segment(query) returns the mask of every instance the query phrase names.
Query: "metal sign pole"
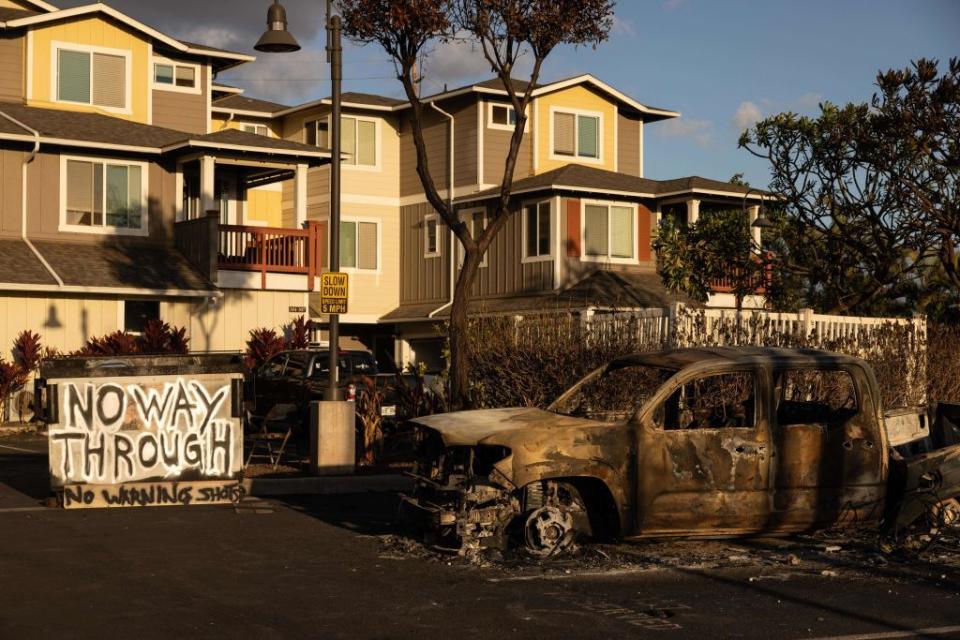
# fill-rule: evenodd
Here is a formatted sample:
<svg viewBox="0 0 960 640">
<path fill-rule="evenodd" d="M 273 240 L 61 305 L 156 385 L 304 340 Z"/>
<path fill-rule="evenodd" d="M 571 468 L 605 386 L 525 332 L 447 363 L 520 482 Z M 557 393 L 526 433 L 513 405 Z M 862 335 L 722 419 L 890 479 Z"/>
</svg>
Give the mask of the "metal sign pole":
<svg viewBox="0 0 960 640">
<path fill-rule="evenodd" d="M 341 105 L 342 77 L 341 18 L 337 15 L 332 15 L 330 0 L 327 0 L 327 10 L 328 60 L 331 66 L 332 109 L 330 130 L 332 146 L 332 153 L 330 173 L 330 227 L 329 270 L 336 274 L 340 269 L 340 215 L 341 193 Z M 327 394 L 327 400 L 334 401 L 338 399 L 339 323 L 339 314 L 332 312 L 329 316 L 329 380 Z"/>
</svg>

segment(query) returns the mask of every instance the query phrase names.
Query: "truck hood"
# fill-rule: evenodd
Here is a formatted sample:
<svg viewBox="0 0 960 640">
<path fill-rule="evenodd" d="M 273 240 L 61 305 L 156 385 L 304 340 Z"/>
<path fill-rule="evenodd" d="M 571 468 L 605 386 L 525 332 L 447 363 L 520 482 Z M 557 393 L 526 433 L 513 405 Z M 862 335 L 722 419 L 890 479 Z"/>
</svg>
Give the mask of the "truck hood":
<svg viewBox="0 0 960 640">
<path fill-rule="evenodd" d="M 505 436 L 513 433 L 570 428 L 612 427 L 617 425 L 610 423 L 566 416 L 534 408 L 507 408 L 502 409 L 464 411 L 426 416 L 414 419 L 412 423 L 432 429 L 439 433 L 447 446 L 469 446 L 476 445 L 494 436 Z"/>
</svg>

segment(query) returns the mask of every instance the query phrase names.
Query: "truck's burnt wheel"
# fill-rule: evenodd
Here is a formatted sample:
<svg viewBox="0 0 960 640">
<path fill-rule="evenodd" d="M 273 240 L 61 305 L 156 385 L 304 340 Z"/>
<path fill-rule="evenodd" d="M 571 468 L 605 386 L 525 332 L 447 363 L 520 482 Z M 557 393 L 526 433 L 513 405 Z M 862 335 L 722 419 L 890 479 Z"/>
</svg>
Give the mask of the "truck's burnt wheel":
<svg viewBox="0 0 960 640">
<path fill-rule="evenodd" d="M 933 508 L 934 523 L 938 526 L 951 530 L 960 531 L 960 501 L 955 498 L 950 498 L 939 503 Z"/>
<path fill-rule="evenodd" d="M 550 556 L 560 552 L 569 547 L 574 538 L 573 518 L 568 512 L 552 506 L 544 506 L 532 512 L 526 521 L 525 530 L 525 540 L 528 551 L 539 556 Z"/>
</svg>

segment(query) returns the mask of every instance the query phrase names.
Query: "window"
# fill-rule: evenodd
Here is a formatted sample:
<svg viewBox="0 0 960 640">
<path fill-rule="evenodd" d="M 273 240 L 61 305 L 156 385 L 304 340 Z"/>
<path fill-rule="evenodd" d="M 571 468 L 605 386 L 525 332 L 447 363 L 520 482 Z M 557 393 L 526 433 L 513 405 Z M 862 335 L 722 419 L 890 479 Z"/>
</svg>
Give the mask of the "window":
<svg viewBox="0 0 960 640">
<path fill-rule="evenodd" d="M 548 409 L 559 414 L 608 422 L 616 422 L 630 419 L 661 387 L 675 372 L 671 370 L 662 369 L 646 366 L 616 366 L 612 365 L 600 371 L 590 373 L 562 395 Z"/>
<path fill-rule="evenodd" d="M 439 222 L 436 214 L 428 214 L 424 220 L 424 257 L 431 258 L 440 256 L 439 231 Z"/>
<path fill-rule="evenodd" d="M 461 214 L 461 218 L 467 226 L 469 231 L 474 239 L 477 239 L 486 227 L 487 221 L 486 210 L 482 210 L 469 211 L 465 213 Z M 458 254 L 459 258 L 458 265 L 462 267 L 465 255 L 462 247 L 458 242 Z M 480 267 L 487 267 L 487 254 L 485 253 L 481 258 Z"/>
<path fill-rule="evenodd" d="M 516 126 L 517 119 L 514 107 L 507 105 L 491 103 L 490 108 L 490 122 L 489 126 L 492 128 L 499 128 L 511 130 Z"/>
<path fill-rule="evenodd" d="M 288 355 L 284 353 L 274 357 L 261 367 L 259 371 L 259 375 L 264 378 L 278 378 L 282 376 Z"/>
<path fill-rule="evenodd" d="M 340 225 L 340 267 L 363 270 L 378 270 L 378 234 L 377 223 L 373 222 L 353 221 L 342 221 Z"/>
<path fill-rule="evenodd" d="M 551 245 L 551 204 L 548 200 L 540 203 L 529 204 L 525 207 L 523 224 L 525 239 L 525 258 L 540 258 L 552 256 Z"/>
<path fill-rule="evenodd" d="M 657 411 L 657 421 L 664 430 L 683 430 L 745 428 L 753 428 L 755 424 L 755 376 L 748 372 L 735 372 L 708 376 L 696 379 L 678 387 Z"/>
<path fill-rule="evenodd" d="M 557 156 L 600 160 L 600 144 L 601 118 L 597 115 L 587 115 L 558 111 L 553 114 L 553 154 Z"/>
<path fill-rule="evenodd" d="M 806 370 L 798 369 L 780 372 L 777 377 L 777 386 L 778 396 L 777 415 L 780 426 L 807 424 L 825 424 L 829 426 L 842 424 L 858 413 L 859 408 L 857 395 L 852 377 L 846 370 Z"/>
<path fill-rule="evenodd" d="M 377 162 L 376 135 L 376 121 L 361 119 L 353 117 L 342 117 L 341 141 L 343 152 L 346 156 L 343 161 L 345 165 L 368 166 L 376 166 Z"/>
<path fill-rule="evenodd" d="M 195 65 L 178 64 L 171 61 L 154 63 L 154 84 L 157 88 L 164 89 L 176 89 L 193 90 L 198 88 L 198 67 Z"/>
<path fill-rule="evenodd" d="M 636 229 L 635 221 L 636 209 L 633 205 L 614 205 L 591 203 L 585 203 L 583 215 L 583 238 L 584 256 L 588 258 L 617 261 L 633 261 L 636 256 L 635 248 L 637 244 L 635 233 Z"/>
<path fill-rule="evenodd" d="M 124 330 L 128 332 L 138 334 L 143 333 L 148 322 L 160 319 L 160 302 L 148 300 L 128 300 L 124 302 Z"/>
<path fill-rule="evenodd" d="M 289 378 L 302 378 L 305 374 L 307 363 L 307 355 L 303 353 L 290 353 L 283 375 Z"/>
<path fill-rule="evenodd" d="M 93 51 L 58 48 L 56 52 L 56 92 L 58 101 L 92 105 L 117 110 L 127 110 L 128 73 L 128 56 Z"/>
<path fill-rule="evenodd" d="M 269 137 L 269 130 L 267 126 L 262 124 L 241 124 L 241 130 L 246 132 Z"/>
<path fill-rule="evenodd" d="M 304 140 L 305 144 L 316 146 L 324 149 L 329 148 L 329 119 L 324 119 L 309 121 L 305 123 L 305 135 Z"/>
<path fill-rule="evenodd" d="M 143 205 L 145 199 L 144 166 L 140 164 L 132 165 L 109 162 L 64 158 L 65 190 L 62 223 L 67 227 L 95 230 L 99 229 L 126 230 L 140 231 L 145 229 Z"/>
</svg>

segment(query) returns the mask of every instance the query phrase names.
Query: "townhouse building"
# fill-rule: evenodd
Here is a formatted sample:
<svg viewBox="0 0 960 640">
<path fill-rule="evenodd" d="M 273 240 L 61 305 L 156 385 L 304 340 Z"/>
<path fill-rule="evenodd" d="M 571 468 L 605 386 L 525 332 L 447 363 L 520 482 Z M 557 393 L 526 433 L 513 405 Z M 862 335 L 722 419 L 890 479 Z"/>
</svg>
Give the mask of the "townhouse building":
<svg viewBox="0 0 960 640">
<path fill-rule="evenodd" d="M 249 56 L 176 40 L 101 4 L 66 10 L 35 0 L 0 0 L 0 344 L 29 327 L 63 350 L 75 349 L 85 338 L 117 329 L 136 331 L 148 317 L 187 327 L 194 350 L 242 349 L 250 328 L 279 326 L 305 312 L 324 333 L 315 278 L 326 266 L 329 237 L 329 98 L 294 106 L 253 98 L 217 81 L 217 74 L 253 59 Z M 589 74 L 536 86 L 515 176 L 513 214 L 485 257 L 474 292 L 474 313 L 523 315 L 548 310 L 569 313 L 665 306 L 675 299 L 660 285 L 651 239 L 664 215 L 691 222 L 715 209 L 740 208 L 745 198 L 754 217 L 761 195 L 734 184 L 694 177 L 655 181 L 645 177 L 645 128 L 680 114 L 644 104 Z M 408 102 L 382 96 L 350 92 L 343 96 L 343 165 L 340 239 L 341 269 L 351 274 L 349 313 L 342 317 L 343 332 L 367 344 L 383 363 L 441 365 L 443 323 L 460 263 L 456 242 L 427 202 L 417 174 Z M 487 224 L 516 117 L 497 79 L 425 97 L 425 132 L 431 170 L 441 191 L 475 230 Z M 714 304 L 732 304 L 718 282 Z"/>
</svg>

